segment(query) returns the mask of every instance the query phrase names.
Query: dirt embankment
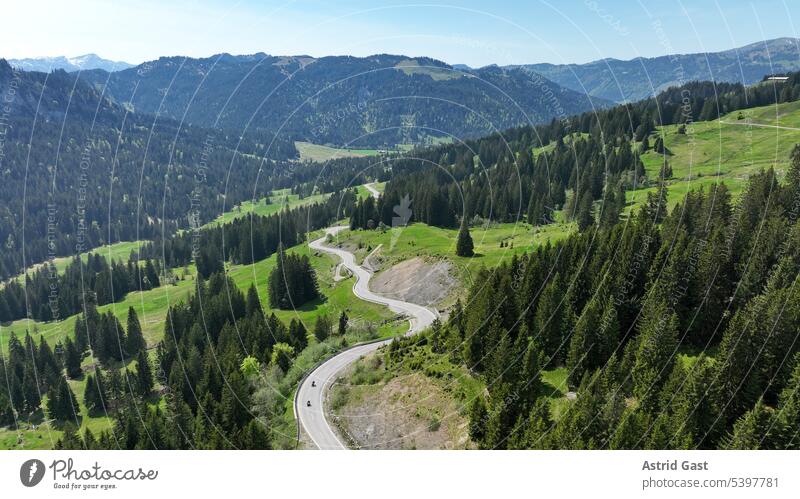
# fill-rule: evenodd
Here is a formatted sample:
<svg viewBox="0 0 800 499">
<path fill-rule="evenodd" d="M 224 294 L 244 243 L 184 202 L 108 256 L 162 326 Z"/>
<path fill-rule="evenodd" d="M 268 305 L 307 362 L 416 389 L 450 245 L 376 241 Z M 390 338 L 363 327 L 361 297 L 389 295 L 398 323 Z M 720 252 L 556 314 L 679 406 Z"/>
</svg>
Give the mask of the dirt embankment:
<svg viewBox="0 0 800 499">
<path fill-rule="evenodd" d="M 445 301 L 456 288 L 458 281 L 454 274 L 452 264 L 445 260 L 427 260 L 421 257 L 417 257 L 397 264 L 373 276 L 370 282 L 370 286 L 373 291 L 385 296 L 421 305 L 434 307 Z"/>
<path fill-rule="evenodd" d="M 462 449 L 474 447 L 468 435 L 468 419 L 459 412 L 459 405 L 437 382 L 421 373 L 408 373 L 393 377 L 387 381 L 383 379 L 357 384 L 352 384 L 358 377 L 351 368 L 349 373 L 338 380 L 331 395 L 330 406 L 331 412 L 330 417 L 351 446 L 364 449 Z M 373 363 L 380 360 L 373 355 L 360 362 Z"/>
</svg>

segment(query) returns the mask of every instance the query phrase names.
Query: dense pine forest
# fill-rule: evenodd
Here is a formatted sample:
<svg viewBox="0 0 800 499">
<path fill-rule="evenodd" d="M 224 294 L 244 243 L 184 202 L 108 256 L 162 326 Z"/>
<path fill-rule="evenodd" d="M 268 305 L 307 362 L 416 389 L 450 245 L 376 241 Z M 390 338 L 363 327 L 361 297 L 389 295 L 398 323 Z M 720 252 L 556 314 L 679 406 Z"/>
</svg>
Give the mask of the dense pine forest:
<svg viewBox="0 0 800 499">
<path fill-rule="evenodd" d="M 79 257 L 74 257 L 63 273 L 59 273 L 53 264 L 48 264 L 25 276 L 24 283 L 13 279 L 0 290 L 0 321 L 5 323 L 24 318 L 31 318 L 43 322 L 60 319 L 83 311 L 84 297 L 91 296 L 95 303 L 99 305 L 115 302 L 134 290 L 148 290 L 161 285 L 161 271 L 159 261 L 150 259 L 140 260 L 133 255 L 126 263 L 116 261 L 108 262 L 102 255 L 89 253 L 86 263 Z"/>
<path fill-rule="evenodd" d="M 465 144 L 436 148 L 416 153 L 423 161 L 396 161 L 386 195 L 380 200 L 363 199 L 352 212 L 351 229 L 374 229 L 391 222 L 393 207 L 405 192 L 415 201 L 414 220 L 450 228 L 466 221 L 527 222 L 535 226 L 553 223 L 556 210 L 576 222 L 581 232 L 556 245 L 548 245 L 474 279 L 477 284 L 453 311 L 450 321 L 417 338 L 397 340 L 387 354 L 390 364 L 405 362 L 404 352 L 425 344 L 475 373 L 487 385 L 488 395 L 473 402 L 469 408 L 471 437 L 481 448 L 799 448 L 800 343 L 797 339 L 795 282 L 798 272 L 796 214 L 800 190 L 800 148 L 795 149 L 783 184 L 772 168 L 750 178 L 741 198 L 733 200 L 724 183 L 692 192 L 670 212 L 663 182 L 670 177 L 669 153 L 655 129 L 662 124 L 690 124 L 749 107 L 796 101 L 800 94 L 800 75 L 793 73 L 781 87 L 770 83 L 751 87 L 694 83 L 666 91 L 654 99 Z M 540 380 L 543 370 L 565 367 L 576 402 L 556 421 L 550 413 L 549 394 Z M 657 187 L 641 208 L 623 217 L 626 190 L 646 186 Z M 647 178 L 639 154 L 649 148 L 650 139 L 665 162 L 657 178 Z M 533 154 L 542 139 L 555 145 Z"/>
<path fill-rule="evenodd" d="M 483 448 L 636 449 L 702 448 L 769 449 L 800 448 L 800 343 L 797 336 L 800 298 L 796 284 L 800 272 L 799 231 L 795 222 L 800 189 L 800 152 L 795 148 L 786 184 L 779 185 L 772 169 L 752 178 L 743 197 L 734 203 L 723 184 L 711 192 L 695 191 L 663 218 L 645 207 L 624 223 L 574 235 L 560 244 L 543 247 L 496 269 L 485 271 L 447 323 L 419 337 L 395 341 L 387 356 L 390 362 L 403 362 L 403 352 L 418 344 L 431 344 L 434 351 L 466 365 L 487 384 L 487 396 L 470 402 L 470 436 Z M 542 370 L 567 367 L 569 388 L 575 392 L 575 401 L 556 421 L 551 416 L 548 391 L 541 381 Z"/>
<path fill-rule="evenodd" d="M 695 82 L 666 90 L 655 98 L 552 122 L 548 125 L 515 129 L 481 139 L 414 151 L 410 156 L 391 160 L 392 177 L 385 193 L 379 200 L 363 199 L 355 209 L 350 224 L 352 228 L 377 228 L 380 223 L 391 227 L 394 208 L 406 194 L 415 201 L 412 220 L 442 227 L 458 227 L 460 218 L 470 221 L 474 218 L 499 222 L 527 221 L 535 226 L 554 222 L 554 212 L 560 210 L 583 229 L 591 225 L 594 202 L 600 202 L 599 221 L 606 226 L 615 224 L 625 206 L 625 191 L 655 185 L 670 178 L 669 155 L 656 131 L 657 126 L 677 124 L 688 126 L 697 121 L 706 121 L 730 112 L 778 103 L 795 102 L 800 96 L 800 73 L 793 73 L 779 86 L 768 82 L 750 87 L 734 84 Z M 664 166 L 657 176 L 647 177 L 639 156 L 650 148 L 663 155 Z M 566 194 L 569 189 L 574 193 L 568 198 Z"/>
<path fill-rule="evenodd" d="M 24 268 L 61 256 L 72 256 L 112 242 L 171 238 L 177 231 L 204 224 L 244 200 L 260 199 L 275 189 L 290 187 L 302 196 L 318 192 L 329 193 L 351 187 L 357 181 L 369 160 L 352 158 L 332 161 L 329 168 L 320 169 L 318 164 L 294 161 L 297 153 L 291 140 L 270 140 L 251 134 L 244 136 L 219 128 L 204 129 L 163 117 L 135 112 L 108 99 L 101 86 L 96 88 L 66 72 L 39 73 L 14 70 L 0 58 L 0 94 L 9 100 L 0 128 L 3 138 L 0 159 L 0 197 L 5 201 L 0 208 L 0 239 L 4 248 L 0 256 L 0 281 L 21 273 Z M 379 168 L 368 173 L 383 176 Z"/>
<path fill-rule="evenodd" d="M 194 256 L 199 271 L 195 292 L 189 302 L 169 309 L 163 339 L 158 345 L 155 366 L 146 351 L 139 320 L 133 308 L 128 311 L 127 326 L 123 326 L 111 312 L 99 313 L 96 306 L 122 296 L 130 289 L 105 290 L 105 286 L 133 286 L 137 291 L 158 284 L 159 275 L 164 276 L 150 261 L 107 264 L 103 257 L 90 254 L 85 264 L 77 258 L 60 278 L 63 314 L 80 312 L 72 335 L 52 347 L 42 336 L 37 344 L 29 331 L 21 342 L 13 332 L 9 341 L 7 361 L 0 357 L 0 372 L 6 373 L 9 389 L 0 395 L 0 425 L 12 425 L 35 414 L 47 394 L 47 415 L 60 422 L 65 434 L 59 446 L 69 448 L 269 448 L 269 429 L 252 417 L 248 402 L 253 383 L 240 372 L 245 356 L 262 365 L 283 365 L 282 376 L 293 358 L 308 345 L 307 331 L 298 320 L 285 325 L 273 315 L 267 316 L 254 287 L 244 297 L 224 274 L 224 260 L 247 263 L 262 260 L 278 250 L 280 261 L 270 281 L 270 293 L 290 302 L 274 304 L 275 309 L 296 305 L 317 297 L 316 278 L 306 259 L 284 254 L 281 244 L 296 245 L 304 240 L 306 232 L 328 225 L 353 205 L 354 193 L 347 191 L 320 203 L 261 217 L 243 217 L 223 226 L 203 228 L 198 234 L 184 233 L 167 241 L 146 245 L 141 254 L 159 252 L 165 247 L 171 264 L 188 264 L 193 258 L 192 248 L 203 248 Z M 118 424 L 112 432 L 77 434 L 74 425 L 79 419 L 75 396 L 66 379 L 86 379 L 85 406 L 91 411 L 116 417 Z M 157 395 L 169 401 L 165 410 L 150 407 L 156 382 L 169 391 Z M 0 292 L 0 298 L 16 299 L 20 285 L 12 282 Z M 49 284 L 38 286 L 47 292 L 42 296 L 45 317 L 50 317 Z M 213 413 L 225 418 L 224 427 L 217 428 L 202 415 Z M 45 268 L 27 280 L 29 287 L 50 277 Z M 173 410 L 188 418 L 187 427 L 174 427 Z M 185 377 L 186 361 L 208 372 Z M 81 366 L 87 356 L 99 363 L 86 375 Z M 214 358 L 220 354 L 228 358 L 221 373 Z M 283 402 L 279 400 L 275 406 L 266 404 L 265 411 L 280 412 Z M 226 252 L 226 244 L 232 244 L 235 251 Z M 199 403 L 194 395 L 207 393 Z M 184 434 L 165 435 L 177 431 L 190 433 Z M 165 433 L 154 439 L 154 432 Z"/>
<path fill-rule="evenodd" d="M 334 336 L 331 320 L 322 314 L 312 335 L 300 321 L 281 322 L 269 309 L 289 309 L 319 298 L 318 282 L 308 258 L 284 251 L 305 242 L 309 233 L 346 218 L 354 231 L 390 227 L 403 198 L 414 199 L 412 222 L 459 229 L 458 254 L 470 258 L 474 249 L 467 228 L 486 222 L 522 222 L 541 227 L 563 220 L 576 222 L 577 232 L 558 243 L 544 245 L 482 274 L 449 313 L 449 319 L 419 336 L 395 340 L 385 353 L 389 363 L 401 363 L 412 348 L 424 344 L 486 383 L 486 394 L 469 402 L 470 436 L 481 448 L 798 448 L 800 444 L 800 348 L 796 327 L 800 312 L 795 282 L 800 271 L 800 235 L 796 222 L 800 196 L 800 148 L 793 152 L 790 169 L 782 179 L 772 168 L 751 176 L 742 195 L 735 199 L 723 183 L 692 192 L 670 210 L 664 182 L 670 178 L 669 153 L 656 128 L 667 123 L 686 126 L 732 111 L 800 99 L 800 74 L 794 74 L 781 86 L 692 83 L 649 100 L 460 143 L 419 149 L 400 156 L 337 159 L 323 167 L 277 159 L 260 161 L 258 142 L 247 143 L 253 154 L 237 155 L 234 137 L 221 138 L 208 152 L 203 129 L 165 124 L 180 146 L 159 132 L 154 144 L 145 145 L 154 125 L 140 120 L 64 72 L 22 74 L 32 90 L 60 81 L 99 111 L 89 120 L 78 120 L 61 154 L 64 165 L 79 165 L 86 143 L 99 179 L 116 170 L 110 191 L 104 184 L 86 188 L 86 217 L 60 215 L 56 253 L 72 254 L 79 227 L 90 226 L 88 248 L 115 239 L 149 239 L 139 254 L 122 264 L 92 254 L 85 263 L 77 257 L 57 279 L 59 303 L 49 301 L 53 277 L 48 266 L 0 289 L 0 320 L 29 317 L 44 321 L 79 313 L 72 335 L 53 346 L 33 332 L 21 339 L 11 334 L 7 354 L 0 357 L 0 372 L 7 373 L 9 390 L 0 390 L 0 425 L 11 425 L 36 413 L 45 397 L 47 414 L 63 431 L 59 448 L 268 448 L 289 446 L 282 416 L 299 378 L 292 368 L 297 356 Z M 25 173 L 8 171 L 2 189 L 19 204 L 5 206 L 0 235 L 6 242 L 1 275 L 15 275 L 22 264 L 20 212 L 45 214 L 26 231 L 25 261 L 48 258 L 46 199 L 54 199 L 62 214 L 79 205 L 70 175 L 39 176 L 42 185 L 26 188 L 41 195 L 18 200 Z M 127 293 L 169 282 L 169 270 L 195 263 L 198 277 L 189 300 L 169 307 L 162 338 L 149 355 L 136 312 L 131 308 L 125 326 L 111 313 L 98 313 L 97 306 L 118 301 Z M 224 207 L 252 197 L 259 172 L 268 178 L 264 189 L 291 186 L 296 194 L 332 193 L 325 201 L 266 216 L 253 215 L 199 229 L 187 219 L 187 198 L 207 195 L 198 219 L 208 222 Z M 277 253 L 279 261 L 268 283 L 269 304 L 260 302 L 257 288 L 243 294 L 225 273 L 227 265 L 256 263 Z M 541 372 L 565 367 L 574 402 L 554 419 Z M 85 407 L 112 418 L 114 430 L 77 432 L 77 399 L 67 380 L 86 382 Z M 53 129 L 63 126 L 64 104 L 54 97 L 50 124 L 36 125 L 34 148 L 52 152 Z M 357 198 L 352 183 L 364 177 L 389 181 L 382 196 Z M 197 192 L 192 168 L 208 154 L 220 156 Z M 665 164 L 657 175 L 647 174 L 640 156 L 651 143 Z M 626 191 L 654 186 L 646 204 L 626 210 Z M 50 173 L 60 167 L 44 154 L 30 164 Z M 143 157 L 145 146 L 153 162 L 133 168 L 113 167 Z M 20 146 L 3 161 L 25 162 L 25 147 Z M 342 313 L 338 333 L 341 348 L 349 317 Z M 225 174 L 231 157 L 238 158 L 236 179 Z M 0 77 L 18 75 L 0 62 Z M 31 132 L 23 122 L 14 133 Z"/>
</svg>

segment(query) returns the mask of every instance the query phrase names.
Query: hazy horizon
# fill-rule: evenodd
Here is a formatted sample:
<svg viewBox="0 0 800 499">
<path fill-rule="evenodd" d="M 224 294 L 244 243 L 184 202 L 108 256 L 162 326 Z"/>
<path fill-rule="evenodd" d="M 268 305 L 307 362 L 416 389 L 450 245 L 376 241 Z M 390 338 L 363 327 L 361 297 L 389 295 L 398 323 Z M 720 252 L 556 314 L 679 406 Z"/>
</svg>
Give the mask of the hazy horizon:
<svg viewBox="0 0 800 499">
<path fill-rule="evenodd" d="M 320 59 L 328 57 L 345 57 L 349 56 L 363 58 L 381 55 L 388 55 L 406 57 L 411 59 L 422 58 L 432 58 L 431 56 L 424 54 L 393 53 L 379 52 L 363 55 L 356 55 L 343 53 L 339 54 L 333 54 L 315 55 L 303 53 L 271 53 L 267 51 L 259 51 L 247 53 L 233 53 L 221 51 L 206 55 L 163 54 L 151 59 L 136 61 L 123 60 L 105 56 L 96 52 L 90 52 L 73 55 L 64 54 L 50 55 L 41 55 L 17 57 L 6 57 L 0 53 L 0 58 L 8 60 L 42 60 L 59 58 L 74 59 L 92 55 L 108 61 L 128 64 L 135 66 L 164 57 L 168 58 L 177 57 L 185 57 L 195 59 L 208 59 L 222 55 L 229 55 L 235 57 L 243 57 L 261 54 L 270 57 L 311 57 L 315 59 Z M 653 56 L 639 56 L 632 58 L 623 58 L 610 56 L 583 62 L 552 62 L 548 61 L 526 62 L 521 62 L 507 65 L 546 64 L 587 64 L 609 59 L 628 61 L 640 58 L 649 59 L 671 55 L 688 55 L 708 53 L 716 53 L 780 39 L 789 39 L 800 43 L 800 38 L 789 36 L 780 36 L 773 38 L 753 41 L 719 50 L 704 52 L 677 52 Z M 433 58 L 440 61 L 452 66 L 466 64 L 458 61 L 450 61 Z M 466 65 L 472 68 L 478 68 L 495 65 L 504 66 L 504 64 L 491 62 L 480 66 Z"/>
<path fill-rule="evenodd" d="M 23 21 L 4 28 L 0 36 L 5 59 L 16 59 L 83 55 L 93 53 L 110 60 L 137 64 L 163 56 L 209 57 L 221 53 L 239 54 L 308 55 L 316 58 L 335 55 L 365 56 L 383 53 L 432 58 L 452 64 L 464 64 L 474 67 L 537 63 L 580 64 L 608 58 L 624 60 L 673 54 L 712 53 L 780 37 L 798 38 L 793 16 L 800 11 L 783 0 L 769 0 L 755 4 L 740 0 L 729 1 L 722 7 L 717 0 L 703 0 L 699 2 L 640 0 L 636 2 L 583 0 L 566 13 L 550 2 L 508 2 L 487 7 L 474 0 L 462 0 L 446 5 L 422 5 L 399 0 L 379 6 L 360 0 L 349 0 L 333 3 L 310 0 L 282 2 L 242 0 L 231 5 L 215 0 L 201 2 L 181 0 L 167 4 L 152 1 L 103 3 L 96 0 L 77 0 L 68 4 L 44 0 L 7 5 L 8 17 Z"/>
</svg>

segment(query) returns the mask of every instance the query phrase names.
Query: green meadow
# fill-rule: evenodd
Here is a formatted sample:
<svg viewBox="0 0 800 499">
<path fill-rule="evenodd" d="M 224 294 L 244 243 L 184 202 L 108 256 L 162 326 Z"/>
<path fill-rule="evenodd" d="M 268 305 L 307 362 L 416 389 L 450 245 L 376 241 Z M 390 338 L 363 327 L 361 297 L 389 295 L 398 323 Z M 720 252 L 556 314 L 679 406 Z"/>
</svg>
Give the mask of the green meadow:
<svg viewBox="0 0 800 499">
<path fill-rule="evenodd" d="M 724 182 L 734 196 L 740 194 L 750 176 L 764 169 L 774 167 L 781 178 L 789 165 L 789 155 L 794 146 L 800 142 L 800 101 L 733 112 L 724 116 L 719 120 L 695 123 L 686 127 L 686 134 L 679 133 L 677 125 L 660 127 L 659 132 L 663 134 L 665 144 L 670 153 L 666 157 L 673 171 L 673 177 L 667 181 L 669 204 L 673 205 L 680 201 L 688 191 L 703 188 L 707 190 L 717 182 Z M 651 149 L 641 156 L 649 179 L 657 179 L 664 157 Z M 638 205 L 646 201 L 648 192 L 655 192 L 657 186 L 627 192 L 627 201 L 632 205 Z M 650 138 L 651 145 L 655 139 L 655 135 Z M 777 126 L 799 129 L 777 128 Z"/>
<path fill-rule="evenodd" d="M 83 261 L 86 262 L 89 254 L 98 254 L 104 257 L 108 261 L 119 260 L 126 263 L 132 251 L 134 253 L 138 252 L 141 245 L 147 243 L 144 241 L 124 241 L 102 246 L 80 254 Z M 64 272 L 71 261 L 73 257 L 68 256 L 54 258 L 52 261 L 59 275 Z M 27 268 L 25 273 L 30 273 L 41 267 L 44 264 L 37 264 Z M 22 283 L 24 282 L 24 274 L 20 274 L 12 279 Z"/>
<path fill-rule="evenodd" d="M 298 207 L 325 201 L 330 197 L 330 194 L 317 194 L 301 198 L 296 194 L 292 194 L 290 188 L 273 191 L 270 196 L 254 201 L 251 200 L 245 201 L 222 214 L 212 221 L 204 225 L 203 227 L 215 226 L 227 223 L 250 214 L 264 216 L 272 215 L 279 212 L 285 208 L 292 209 Z"/>
<path fill-rule="evenodd" d="M 329 314 L 334 319 L 345 310 L 354 329 L 347 337 L 349 342 L 381 337 L 389 337 L 405 332 L 409 326 L 405 320 L 394 316 L 387 308 L 374 304 L 352 299 L 353 277 L 336 282 L 333 277 L 337 261 L 327 254 L 313 255 L 305 243 L 289 249 L 288 252 L 308 255 L 316 271 L 323 299 L 304 305 L 296 310 L 267 310 L 267 314 L 273 312 L 285 323 L 296 317 L 311 331 L 318 314 Z M 166 314 L 170 306 L 187 299 L 195 287 L 196 269 L 192 265 L 182 269 L 172 269 L 176 278 L 174 282 L 148 291 L 129 293 L 122 301 L 97 307 L 100 312 L 112 311 L 122 324 L 126 324 L 128 308 L 133 305 L 139 315 L 144 335 L 153 356 L 153 348 L 163 337 Z M 11 428 L 0 429 L 0 448 L 24 448 L 28 449 L 51 448 L 61 435 L 61 430 L 43 419 L 42 411 L 30 421 L 22 423 L 19 430 Z M 30 330 L 36 342 L 43 338 L 52 346 L 73 333 L 76 316 L 72 316 L 61 321 L 45 323 L 29 320 L 16 321 L 8 326 L 0 326 L 0 342 L 5 347 L 12 332 L 21 338 Z M 277 255 L 250 265 L 228 265 L 227 272 L 238 288 L 244 292 L 254 283 L 257 287 L 263 306 L 269 307 L 266 285 L 268 276 L 276 264 Z M 97 433 L 110 427 L 111 419 L 105 416 L 90 415 L 83 404 L 86 376 L 68 381 L 80 405 L 80 432 L 87 428 Z M 312 366 L 311 357 L 302 354 L 298 359 L 307 368 Z M 90 370 L 94 361 L 90 356 L 83 360 L 84 367 Z M 374 333 L 366 338 L 364 332 L 369 324 Z M 322 233 L 315 233 L 308 238 L 317 237 Z M 287 408 L 291 416 L 291 404 Z"/>
<path fill-rule="evenodd" d="M 468 258 L 455 256 L 455 247 L 458 230 L 440 228 L 418 223 L 414 223 L 406 227 L 388 229 L 384 232 L 378 231 L 345 231 L 338 237 L 338 243 L 354 251 L 359 262 L 380 244 L 380 255 L 385 263 L 383 267 L 387 268 L 404 260 L 420 256 L 446 259 L 454 265 L 462 282 L 468 284 L 472 283 L 473 276 L 483 267 L 490 268 L 511 260 L 513 256 L 528 252 L 540 245 L 558 241 L 566 237 L 576 229 L 575 225 L 570 223 L 559 223 L 541 227 L 533 227 L 525 223 L 490 224 L 486 227 L 474 227 L 469 230 L 474 243 L 475 256 Z"/>
<path fill-rule="evenodd" d="M 381 151 L 374 149 L 352 149 L 338 148 L 322 145 L 315 144 L 308 142 L 296 141 L 295 146 L 299 153 L 301 161 L 305 161 L 324 162 L 329 160 L 350 157 L 361 157 L 378 155 Z"/>
</svg>

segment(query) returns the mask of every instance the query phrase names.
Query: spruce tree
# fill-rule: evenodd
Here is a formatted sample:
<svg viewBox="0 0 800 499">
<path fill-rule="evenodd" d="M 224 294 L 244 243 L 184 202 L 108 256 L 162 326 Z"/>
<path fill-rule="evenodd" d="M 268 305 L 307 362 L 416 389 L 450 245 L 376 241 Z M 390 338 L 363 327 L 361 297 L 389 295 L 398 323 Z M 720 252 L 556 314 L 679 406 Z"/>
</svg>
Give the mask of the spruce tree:
<svg viewBox="0 0 800 499">
<path fill-rule="evenodd" d="M 107 397 L 105 385 L 105 380 L 99 365 L 95 371 L 95 375 L 88 374 L 86 380 L 86 386 L 84 396 L 84 404 L 91 413 L 96 413 L 103 410 L 106 406 L 107 402 Z"/>
<path fill-rule="evenodd" d="M 326 314 L 320 314 L 317 318 L 315 325 L 314 331 L 314 335 L 318 342 L 322 342 L 326 340 L 330 335 L 332 331 L 332 325 L 330 320 Z"/>
<path fill-rule="evenodd" d="M 456 255 L 462 257 L 472 257 L 474 254 L 474 245 L 465 220 L 463 219 L 459 230 L 456 248 Z"/>
<path fill-rule="evenodd" d="M 279 367 L 283 373 L 287 372 L 291 366 L 293 356 L 295 352 L 294 348 L 287 344 L 283 343 L 278 343 L 273 347 L 272 354 L 272 358 L 271 360 L 273 365 Z"/>
<path fill-rule="evenodd" d="M 39 375 L 41 385 L 45 389 L 55 382 L 61 375 L 61 366 L 49 345 L 42 336 L 40 342 L 37 357 L 37 368 Z"/>
<path fill-rule="evenodd" d="M 48 396 L 47 407 L 49 416 L 54 419 L 64 421 L 68 421 L 75 420 L 80 413 L 77 400 L 67 381 L 64 377 L 60 377 L 59 381 L 52 387 L 48 391 Z"/>
<path fill-rule="evenodd" d="M 349 319 L 345 311 L 342 311 L 339 317 L 338 324 L 338 329 L 337 334 L 343 337 L 346 333 L 348 325 L 348 321 Z"/>
<path fill-rule="evenodd" d="M 269 277 L 268 288 L 271 307 L 282 309 L 292 309 L 320 297 L 315 273 L 309 259 L 305 255 L 301 257 L 293 254 L 286 254 L 282 246 L 279 246 L 276 265 Z"/>
<path fill-rule="evenodd" d="M 660 180 L 666 180 L 672 178 L 673 174 L 672 168 L 670 164 L 665 157 L 663 162 L 660 168 L 659 177 Z"/>
<path fill-rule="evenodd" d="M 270 274 L 268 282 L 268 291 L 270 304 L 273 308 L 286 309 L 291 308 L 291 304 L 287 289 L 287 284 L 288 279 L 286 273 L 286 254 L 282 243 L 280 243 L 276 255 L 276 264 L 273 270 Z"/>
<path fill-rule="evenodd" d="M 26 412 L 31 413 L 35 412 L 41 404 L 40 388 L 35 371 L 33 366 L 33 362 L 26 362 L 21 386 L 25 403 L 24 408 Z"/>
<path fill-rule="evenodd" d="M 564 315 L 567 304 L 563 298 L 564 294 L 564 284 L 558 272 L 544 289 L 538 301 L 534 321 L 533 334 L 540 344 L 544 353 L 550 361 L 551 368 L 564 361 L 567 348 L 563 346 L 565 320 Z"/>
<path fill-rule="evenodd" d="M 594 223 L 593 208 L 593 201 L 591 191 L 587 189 L 580 198 L 579 203 L 577 207 L 576 220 L 580 231 L 586 230 L 588 228 Z"/>
<path fill-rule="evenodd" d="M 676 314 L 669 307 L 665 298 L 654 290 L 648 298 L 643 308 L 639 331 L 639 335 L 635 361 L 632 371 L 632 375 L 634 386 L 634 393 L 638 398 L 640 403 L 647 408 L 652 408 L 663 382 L 672 370 L 676 351 L 679 322 Z"/>
<path fill-rule="evenodd" d="M 306 329 L 300 320 L 293 318 L 290 323 L 289 330 L 289 342 L 296 352 L 300 352 L 306 348 L 308 344 L 308 334 Z"/>
<path fill-rule="evenodd" d="M 777 430 L 776 425 L 773 423 L 775 414 L 773 410 L 764 404 L 763 400 L 759 399 L 754 408 L 741 417 L 734 425 L 733 432 L 723 443 L 723 448 L 731 450 L 747 450 L 770 449 L 774 448 L 773 431 Z"/>
<path fill-rule="evenodd" d="M 126 354 L 129 358 L 133 358 L 141 351 L 146 350 L 146 343 L 142 333 L 141 326 L 136 312 L 133 307 L 129 307 L 127 321 L 126 349 Z"/>
<path fill-rule="evenodd" d="M 137 360 L 136 382 L 138 394 L 144 397 L 148 396 L 152 392 L 154 385 L 152 371 L 146 351 L 142 350 L 138 353 Z"/>
<path fill-rule="evenodd" d="M 246 303 L 246 312 L 247 316 L 252 316 L 253 314 L 257 314 L 263 316 L 263 311 L 259 297 L 255 285 L 251 285 L 248 289 Z"/>
<path fill-rule="evenodd" d="M 485 401 L 480 395 L 471 401 L 469 408 L 469 434 L 472 441 L 480 445 L 482 443 L 485 436 L 488 414 Z"/>
</svg>

